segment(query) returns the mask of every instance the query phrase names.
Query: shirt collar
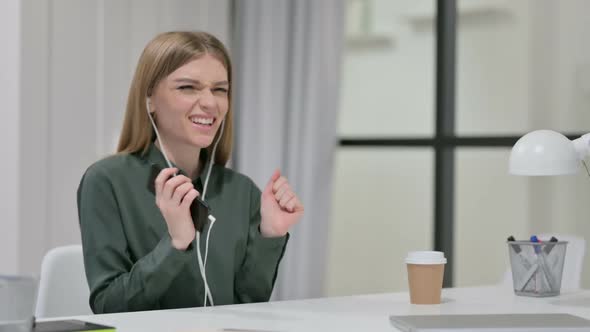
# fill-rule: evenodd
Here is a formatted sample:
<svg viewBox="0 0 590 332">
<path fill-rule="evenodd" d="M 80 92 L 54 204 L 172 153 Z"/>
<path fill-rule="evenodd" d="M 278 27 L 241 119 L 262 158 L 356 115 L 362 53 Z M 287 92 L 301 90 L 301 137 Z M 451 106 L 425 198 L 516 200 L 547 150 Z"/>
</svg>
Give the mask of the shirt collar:
<svg viewBox="0 0 590 332">
<path fill-rule="evenodd" d="M 150 164 L 154 164 L 162 169 L 168 167 L 166 160 L 160 149 L 152 142 L 149 147 L 147 152 L 141 156 Z M 207 161 L 208 157 L 207 149 L 201 149 L 199 157 L 205 166 L 199 175 L 198 179 L 193 179 L 193 183 L 199 192 L 201 192 L 205 181 L 208 167 Z M 216 167 L 217 166 L 213 165 L 209 181 L 207 196 L 211 194 L 216 191 L 213 187 L 214 180 L 216 176 Z M 183 175 L 188 176 L 183 170 L 179 168 L 179 173 Z M 171 163 L 173 167 L 177 167 L 172 161 Z"/>
</svg>

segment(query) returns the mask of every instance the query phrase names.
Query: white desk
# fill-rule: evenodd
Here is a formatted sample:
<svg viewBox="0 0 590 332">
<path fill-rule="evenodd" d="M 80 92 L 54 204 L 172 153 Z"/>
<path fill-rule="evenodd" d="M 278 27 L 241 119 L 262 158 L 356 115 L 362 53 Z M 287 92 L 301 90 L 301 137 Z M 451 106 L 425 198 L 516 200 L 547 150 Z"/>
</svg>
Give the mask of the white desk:
<svg viewBox="0 0 590 332">
<path fill-rule="evenodd" d="M 189 332 L 196 332 L 213 328 L 236 328 L 269 331 L 356 331 L 397 331 L 389 324 L 388 315 L 455 314 L 533 313 L 568 313 L 590 319 L 590 290 L 564 293 L 557 297 L 541 298 L 533 298 L 516 296 L 510 291 L 494 286 L 489 287 L 457 288 L 443 290 L 443 303 L 439 305 L 410 305 L 408 293 L 394 293 L 280 302 L 200 308 L 73 317 L 78 319 L 115 326 L 119 332 L 148 332 L 152 331 Z"/>
</svg>

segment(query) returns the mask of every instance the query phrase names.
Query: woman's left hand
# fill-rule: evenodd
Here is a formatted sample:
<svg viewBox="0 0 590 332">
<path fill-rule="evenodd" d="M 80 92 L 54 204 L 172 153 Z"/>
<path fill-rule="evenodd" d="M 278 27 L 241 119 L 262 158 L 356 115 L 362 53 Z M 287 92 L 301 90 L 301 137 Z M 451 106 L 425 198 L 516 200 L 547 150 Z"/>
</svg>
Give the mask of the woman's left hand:
<svg viewBox="0 0 590 332">
<path fill-rule="evenodd" d="M 292 190 L 286 178 L 281 175 L 279 170 L 276 170 L 262 193 L 261 200 L 261 219 L 260 232 L 265 237 L 280 237 L 286 235 L 290 227 L 298 222 L 303 215 L 304 208 L 298 197 Z"/>
</svg>

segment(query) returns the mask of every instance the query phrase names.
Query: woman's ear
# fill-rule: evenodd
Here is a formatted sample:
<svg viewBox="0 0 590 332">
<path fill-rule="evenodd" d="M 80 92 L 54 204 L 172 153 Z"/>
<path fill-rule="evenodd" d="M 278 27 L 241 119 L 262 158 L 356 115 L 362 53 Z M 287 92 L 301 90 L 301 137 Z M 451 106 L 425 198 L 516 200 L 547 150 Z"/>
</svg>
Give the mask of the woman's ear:
<svg viewBox="0 0 590 332">
<path fill-rule="evenodd" d="M 151 115 L 153 115 L 155 111 L 154 111 L 152 106 L 151 99 L 150 97 L 146 97 L 146 106 L 147 112 Z"/>
</svg>

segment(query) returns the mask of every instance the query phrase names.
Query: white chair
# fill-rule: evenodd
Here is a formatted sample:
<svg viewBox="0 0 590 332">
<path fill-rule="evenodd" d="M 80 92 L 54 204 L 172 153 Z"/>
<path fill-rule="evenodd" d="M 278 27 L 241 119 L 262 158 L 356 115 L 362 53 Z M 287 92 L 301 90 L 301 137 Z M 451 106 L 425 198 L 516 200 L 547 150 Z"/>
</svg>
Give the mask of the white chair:
<svg viewBox="0 0 590 332">
<path fill-rule="evenodd" d="M 586 242 L 584 238 L 572 235 L 560 234 L 541 234 L 537 237 L 541 239 L 548 239 L 554 236 L 560 241 L 567 241 L 566 255 L 564 263 L 561 286 L 561 291 L 574 290 L 579 290 L 581 287 L 581 281 L 583 269 L 583 264 L 586 247 Z M 510 268 L 508 268 L 503 277 L 502 284 L 505 287 L 513 289 L 512 274 Z"/>
<path fill-rule="evenodd" d="M 73 245 L 69 246 L 58 247 L 51 250 L 45 255 L 42 262 L 35 316 L 38 318 L 64 316 L 85 315 L 90 315 L 92 312 L 89 306 L 89 289 L 85 275 L 82 250 L 81 245 Z"/>
</svg>

